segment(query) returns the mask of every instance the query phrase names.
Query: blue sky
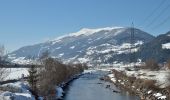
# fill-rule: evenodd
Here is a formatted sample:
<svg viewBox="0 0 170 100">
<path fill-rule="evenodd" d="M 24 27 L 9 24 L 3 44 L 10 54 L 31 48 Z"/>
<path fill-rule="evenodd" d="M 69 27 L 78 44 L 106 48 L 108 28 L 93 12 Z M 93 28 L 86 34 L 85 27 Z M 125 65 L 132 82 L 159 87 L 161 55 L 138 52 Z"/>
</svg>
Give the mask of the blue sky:
<svg viewBox="0 0 170 100">
<path fill-rule="evenodd" d="M 117 26 L 122 26 L 126 27 L 130 26 L 132 21 L 133 21 L 136 27 L 141 29 L 154 35 L 157 35 L 161 33 L 164 33 L 170 30 L 170 18 L 166 20 L 165 19 L 170 16 L 169 12 L 170 8 L 166 6 L 169 6 L 170 2 L 169 0 L 165 0 L 164 4 L 152 14 L 153 15 L 146 20 L 147 16 L 164 0 L 0 0 L 0 44 L 4 44 L 8 51 L 11 51 L 19 48 L 23 46 L 28 45 L 39 43 L 49 39 L 53 39 L 57 37 L 68 33 L 75 32 L 83 28 L 95 28 Z M 152 23 L 150 26 L 149 23 Z M 153 19 L 154 21 L 152 24 Z M 161 16 L 158 15 L 161 14 Z M 165 11 L 160 11 L 163 10 Z"/>
</svg>

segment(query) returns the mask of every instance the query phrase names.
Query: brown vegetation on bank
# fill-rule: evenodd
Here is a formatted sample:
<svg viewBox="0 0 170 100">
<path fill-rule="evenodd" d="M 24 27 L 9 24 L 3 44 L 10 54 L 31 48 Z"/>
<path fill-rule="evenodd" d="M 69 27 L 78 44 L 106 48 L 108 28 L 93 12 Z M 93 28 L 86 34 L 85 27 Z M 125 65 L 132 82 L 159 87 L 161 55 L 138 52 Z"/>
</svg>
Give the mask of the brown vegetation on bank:
<svg viewBox="0 0 170 100">
<path fill-rule="evenodd" d="M 153 95 L 153 93 L 161 93 L 161 94 L 166 96 L 167 97 L 166 100 L 169 100 L 170 98 L 170 87 L 160 88 L 159 86 L 155 85 L 156 81 L 154 80 L 144 79 L 140 79 L 133 76 L 128 76 L 124 73 L 126 72 L 120 71 L 118 71 L 114 69 L 112 71 L 115 77 L 116 81 L 117 82 L 113 83 L 121 89 L 128 91 L 129 93 L 133 93 L 140 96 L 141 97 L 145 99 L 143 100 L 156 100 L 156 99 Z M 148 91 L 152 91 L 152 93 L 148 93 Z"/>
<path fill-rule="evenodd" d="M 141 68 L 146 69 L 155 70 L 159 70 L 160 68 L 160 67 L 155 59 L 151 59 L 151 58 L 147 60 L 146 61 L 144 66 L 141 66 Z"/>
<path fill-rule="evenodd" d="M 61 85 L 64 82 L 66 82 L 74 76 L 83 72 L 85 68 L 86 70 L 87 68 L 88 67 L 84 64 L 71 64 L 67 65 L 62 63 L 62 62 L 52 58 L 48 57 L 47 58 L 43 59 L 45 58 L 41 59 L 41 60 L 43 67 L 35 69 L 38 71 L 33 70 L 33 67 L 31 72 L 31 70 L 30 71 L 30 77 L 32 77 L 36 76 L 36 78 L 28 78 L 32 81 L 30 81 L 30 86 L 34 86 L 31 88 L 35 91 L 32 92 L 35 92 L 40 95 L 43 96 L 49 97 L 49 95 L 54 94 L 53 96 L 55 97 L 56 87 L 57 86 Z M 31 75 L 31 73 L 36 72 L 38 73 L 33 73 L 37 75 Z M 37 87 L 36 88 L 34 84 L 31 83 L 35 83 Z M 38 82 L 34 82 L 34 80 L 36 81 Z"/>
</svg>

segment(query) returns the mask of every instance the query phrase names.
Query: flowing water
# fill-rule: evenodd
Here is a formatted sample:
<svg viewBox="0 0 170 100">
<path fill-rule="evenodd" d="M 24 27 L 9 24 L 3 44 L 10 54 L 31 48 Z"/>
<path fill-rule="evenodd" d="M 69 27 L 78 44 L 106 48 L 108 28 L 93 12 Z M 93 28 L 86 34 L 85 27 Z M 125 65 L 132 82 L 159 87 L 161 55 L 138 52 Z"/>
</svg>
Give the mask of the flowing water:
<svg viewBox="0 0 170 100">
<path fill-rule="evenodd" d="M 106 82 L 99 80 L 100 77 L 106 74 L 106 72 L 101 71 L 97 71 L 89 74 L 86 74 L 75 80 L 71 83 L 70 84 L 66 90 L 66 94 L 64 98 L 64 100 L 139 100 L 139 98 L 133 95 L 130 95 L 126 92 L 121 91 L 112 84 L 113 83 Z M 110 86 L 110 87 L 108 86 L 109 84 Z"/>
</svg>

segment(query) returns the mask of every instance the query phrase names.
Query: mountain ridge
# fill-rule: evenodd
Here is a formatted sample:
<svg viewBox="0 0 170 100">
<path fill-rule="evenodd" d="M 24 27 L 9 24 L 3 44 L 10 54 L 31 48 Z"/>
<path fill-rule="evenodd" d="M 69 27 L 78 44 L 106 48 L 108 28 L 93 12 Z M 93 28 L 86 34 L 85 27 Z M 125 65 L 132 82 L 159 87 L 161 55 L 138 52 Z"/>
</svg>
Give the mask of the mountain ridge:
<svg viewBox="0 0 170 100">
<path fill-rule="evenodd" d="M 118 54 L 118 55 L 121 54 L 128 53 L 129 46 L 130 40 L 131 28 L 127 27 L 105 27 L 107 28 L 87 29 L 81 29 L 80 31 L 59 37 L 53 40 L 29 46 L 25 46 L 9 54 L 8 53 L 8 58 L 12 61 L 17 59 L 21 57 L 25 59 L 29 58 L 26 56 L 33 56 L 36 58 L 40 57 L 42 52 L 49 51 L 52 57 L 61 59 L 66 62 L 82 62 L 87 63 L 94 64 L 94 62 L 103 63 L 110 63 L 115 61 L 115 59 L 108 62 L 106 58 L 109 58 L 111 55 L 111 58 Z M 137 51 L 137 48 L 144 43 L 146 43 L 155 38 L 151 35 L 139 29 L 134 28 L 135 33 L 135 37 L 134 41 L 138 44 L 135 47 Z"/>
</svg>

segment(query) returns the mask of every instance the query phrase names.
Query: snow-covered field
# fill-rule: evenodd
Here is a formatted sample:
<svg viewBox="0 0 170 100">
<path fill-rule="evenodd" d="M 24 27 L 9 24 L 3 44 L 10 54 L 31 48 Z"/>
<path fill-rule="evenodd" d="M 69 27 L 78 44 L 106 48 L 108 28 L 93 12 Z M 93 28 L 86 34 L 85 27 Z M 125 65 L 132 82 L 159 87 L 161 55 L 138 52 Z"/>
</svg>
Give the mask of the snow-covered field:
<svg viewBox="0 0 170 100">
<path fill-rule="evenodd" d="M 22 77 L 22 75 L 23 73 L 25 77 L 26 76 L 28 75 L 28 68 L 9 68 L 7 69 L 8 75 L 5 79 L 5 80 L 18 79 Z"/>
<path fill-rule="evenodd" d="M 121 67 L 117 68 L 119 67 L 113 68 L 119 71 L 123 71 L 125 72 L 127 76 L 135 76 L 137 78 L 143 79 L 156 80 L 156 84 L 154 84 L 161 87 L 159 88 L 165 88 L 165 87 L 170 85 L 170 81 L 169 77 L 170 75 L 170 71 L 168 70 L 161 70 L 157 71 L 145 70 L 131 71 L 125 70 L 126 67 L 124 66 L 122 67 Z"/>
<path fill-rule="evenodd" d="M 129 76 L 134 76 L 138 78 L 143 79 L 156 80 L 156 84 L 154 84 L 161 87 L 159 88 L 164 88 L 170 85 L 170 80 L 168 79 L 170 75 L 170 71 L 163 70 L 157 71 L 142 70 L 138 70 L 140 71 L 126 71 L 126 74 Z"/>
</svg>

